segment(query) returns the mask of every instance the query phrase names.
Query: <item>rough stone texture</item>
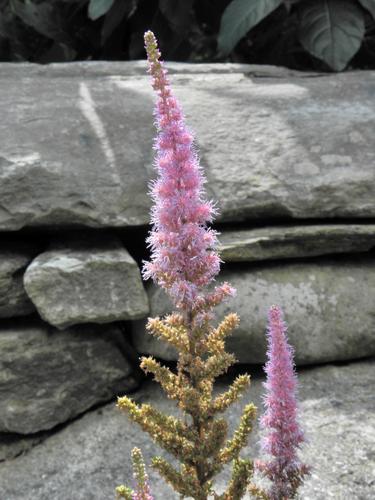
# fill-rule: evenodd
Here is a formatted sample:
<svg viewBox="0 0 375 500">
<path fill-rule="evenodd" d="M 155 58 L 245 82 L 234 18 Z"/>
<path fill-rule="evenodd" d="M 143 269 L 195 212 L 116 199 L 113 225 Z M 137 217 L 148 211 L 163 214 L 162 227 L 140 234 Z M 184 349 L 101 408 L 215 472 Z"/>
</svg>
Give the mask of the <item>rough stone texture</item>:
<svg viewBox="0 0 375 500">
<path fill-rule="evenodd" d="M 27 324 L 13 321 L 2 326 L 0 332 L 0 432 L 5 432 L 27 434 L 49 429 L 78 415 L 97 404 L 110 399 L 115 395 L 134 388 L 135 384 L 130 365 L 121 352 L 116 340 L 120 333 L 117 326 L 100 327 L 96 326 L 82 326 L 63 331 L 57 331 L 43 323 Z"/>
<path fill-rule="evenodd" d="M 7 318 L 17 316 L 27 315 L 36 309 L 28 297 L 24 289 L 23 282 L 23 274 L 26 267 L 37 253 L 37 249 L 30 245 L 22 244 L 18 241 L 8 241 L 8 238 L 4 239 L 0 244 L 0 318 Z"/>
<path fill-rule="evenodd" d="M 202 163 L 207 171 L 209 196 L 218 202 L 222 220 L 243 220 L 263 217 L 276 218 L 284 217 L 305 218 L 375 217 L 375 160 L 372 145 L 375 110 L 373 104 L 374 72 L 357 72 L 334 75 L 309 75 L 276 68 L 239 65 L 184 65 L 172 65 L 174 88 L 186 113 L 189 124 L 196 132 Z M 140 225 L 149 222 L 150 199 L 147 194 L 147 183 L 152 176 L 153 100 L 151 87 L 143 65 L 138 63 L 91 63 L 43 66 L 2 64 L 0 86 L 1 132 L 0 171 L 0 229 L 12 230 L 27 226 L 82 224 L 93 227 Z"/>
<path fill-rule="evenodd" d="M 4 433 L 0 433 L 0 462 L 7 460 L 12 459 L 26 452 L 36 445 L 43 441 L 44 435 L 46 433 L 40 433 L 28 435 L 14 434 Z"/>
<path fill-rule="evenodd" d="M 314 468 L 312 478 L 305 483 L 300 496 L 303 500 L 352 499 L 371 500 L 373 496 L 375 460 L 373 451 L 375 444 L 375 404 L 373 396 L 374 361 L 364 361 L 342 366 L 329 366 L 300 370 L 300 382 L 301 418 L 310 443 L 302 449 L 301 457 Z M 148 464 L 153 455 L 160 454 L 160 449 L 150 442 L 149 438 L 111 404 L 87 414 L 24 455 L 0 465 L 0 499 L 17 500 L 27 492 L 27 497 L 36 500 L 85 500 L 89 497 L 94 500 L 110 499 L 114 497 L 114 487 L 131 479 L 130 450 L 135 446 L 141 447 Z M 176 413 L 173 403 L 165 397 L 153 383 L 147 383 L 135 396 L 136 400 L 154 404 L 164 411 L 172 414 Z M 237 425 L 243 405 L 251 399 L 261 408 L 261 379 L 258 372 L 254 374 L 252 386 L 241 403 L 232 407 L 227 414 L 232 432 Z M 176 500 L 177 496 L 153 471 L 148 469 L 155 499 Z M 259 457 L 257 442 L 259 438 L 257 426 L 243 455 L 253 457 Z M 219 489 L 223 487 L 230 473 L 226 470 L 217 482 Z M 218 385 L 219 390 L 226 389 L 228 380 L 223 380 Z"/>
<path fill-rule="evenodd" d="M 88 242 L 75 242 L 52 249 L 38 256 L 27 269 L 24 278 L 24 284 L 27 293 L 35 305 L 41 317 L 49 323 L 59 328 L 64 328 L 74 324 L 91 322 L 98 323 L 105 323 L 120 320 L 138 319 L 147 315 L 149 309 L 147 296 L 143 287 L 139 269 L 136 263 L 126 250 L 117 240 L 113 239 L 107 243 L 92 245 Z"/>
<path fill-rule="evenodd" d="M 265 335 L 267 311 L 272 304 L 278 304 L 283 307 L 289 327 L 289 340 L 295 348 L 297 365 L 358 358 L 375 353 L 375 316 L 374 312 L 375 294 L 375 259 L 367 258 L 354 261 L 343 259 L 335 261 L 324 259 L 308 263 L 297 263 L 281 265 L 276 264 L 265 266 L 249 266 L 231 271 L 223 272 L 220 276 L 220 281 L 229 281 L 237 290 L 236 298 L 217 307 L 217 318 L 220 319 L 230 312 L 235 311 L 240 315 L 241 321 L 240 326 L 228 340 L 228 349 L 234 352 L 240 363 L 260 363 L 265 360 L 266 342 Z M 174 360 L 176 356 L 175 351 L 165 343 L 154 338 L 145 331 L 145 321 L 139 321 L 134 325 L 133 338 L 135 345 L 139 352 L 151 354 L 167 360 Z M 161 288 L 149 287 L 150 316 L 160 316 L 171 310 L 171 304 Z"/>
<path fill-rule="evenodd" d="M 295 258 L 317 256 L 328 254 L 359 252 L 365 252 L 375 247 L 375 224 L 345 224 L 341 225 L 335 224 L 291 226 L 290 225 L 252 229 L 236 229 L 222 232 L 219 237 L 220 242 L 219 249 L 221 257 L 225 262 L 246 262 L 277 259 Z"/>
</svg>

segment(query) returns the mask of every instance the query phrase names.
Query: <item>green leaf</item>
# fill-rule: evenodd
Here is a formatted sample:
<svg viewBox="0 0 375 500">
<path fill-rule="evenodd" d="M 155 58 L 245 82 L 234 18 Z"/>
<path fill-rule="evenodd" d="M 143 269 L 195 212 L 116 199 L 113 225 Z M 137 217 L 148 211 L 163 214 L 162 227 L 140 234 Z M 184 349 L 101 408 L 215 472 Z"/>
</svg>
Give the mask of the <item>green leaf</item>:
<svg viewBox="0 0 375 500">
<path fill-rule="evenodd" d="M 19 17 L 25 24 L 33 28 L 42 35 L 62 43 L 70 43 L 70 38 L 67 31 L 66 21 L 61 14 L 60 10 L 50 3 L 46 2 L 37 4 L 32 2 L 31 0 L 26 0 L 23 2 L 19 0 L 11 0 L 10 3 L 11 8 L 15 15 Z"/>
<path fill-rule="evenodd" d="M 90 0 L 90 2 L 88 8 L 88 15 L 91 20 L 95 20 L 107 13 L 112 6 L 114 2 L 114 0 Z M 125 1 L 127 0 L 122 0 Z"/>
<path fill-rule="evenodd" d="M 101 32 L 101 41 L 102 45 L 104 44 L 118 26 L 120 25 L 124 18 L 128 18 L 132 16 L 136 10 L 138 2 L 137 0 L 116 0 L 111 8 L 107 13 L 104 20 Z"/>
<path fill-rule="evenodd" d="M 192 9 L 193 0 L 159 0 L 159 8 L 163 15 L 168 20 L 169 24 L 174 31 L 185 31 L 187 27 L 191 25 L 191 18 L 190 14 Z"/>
<path fill-rule="evenodd" d="M 373 18 L 375 19 L 375 0 L 359 0 L 359 2 L 365 9 L 369 11 Z"/>
<path fill-rule="evenodd" d="M 218 39 L 218 48 L 221 53 L 225 55 L 229 53 L 233 49 L 240 39 L 246 35 L 246 33 L 273 11 L 282 4 L 282 0 L 233 0 L 226 8 L 221 19 L 221 24 Z"/>
<path fill-rule="evenodd" d="M 15 17 L 14 13 L 10 10 L 9 6 L 5 6 L 1 5 L 0 18 L 0 35 L 4 38 L 14 38 L 14 33 Z"/>
<path fill-rule="evenodd" d="M 299 39 L 304 48 L 311 54 L 327 63 L 333 69 L 337 71 L 343 70 L 351 59 L 360 48 L 365 31 L 364 19 L 363 14 L 359 7 L 350 0 L 310 0 L 299 5 Z"/>
</svg>

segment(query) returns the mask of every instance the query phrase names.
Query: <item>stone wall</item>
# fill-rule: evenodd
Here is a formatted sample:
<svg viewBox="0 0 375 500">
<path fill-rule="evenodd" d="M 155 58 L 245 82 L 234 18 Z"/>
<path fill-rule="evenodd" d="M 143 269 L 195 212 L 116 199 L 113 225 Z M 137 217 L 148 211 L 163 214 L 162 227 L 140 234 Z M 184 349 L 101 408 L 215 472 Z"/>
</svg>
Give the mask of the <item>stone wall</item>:
<svg viewBox="0 0 375 500">
<path fill-rule="evenodd" d="M 175 360 L 175 353 L 144 333 L 146 317 L 166 313 L 172 307 L 162 291 L 143 284 L 140 273 L 141 260 L 148 257 L 144 241 L 148 228 L 150 202 L 147 185 L 153 177 L 153 98 L 143 63 L 81 63 L 44 66 L 1 64 L 0 103 L 0 313 L 0 459 L 16 455 L 36 442 L 41 434 L 122 393 L 134 390 L 140 382 L 136 364 L 139 353 L 150 353 L 166 360 Z M 196 136 L 202 164 L 208 177 L 207 192 L 219 207 L 220 252 L 225 263 L 220 279 L 229 281 L 239 290 L 235 299 L 217 309 L 219 316 L 232 309 L 241 315 L 241 325 L 227 345 L 242 363 L 261 364 L 265 359 L 265 322 L 267 307 L 278 302 L 285 311 L 298 366 L 327 362 L 348 361 L 375 354 L 375 152 L 373 147 L 375 72 L 330 75 L 310 75 L 277 68 L 240 65 L 206 65 L 170 64 L 173 85 Z"/>
</svg>

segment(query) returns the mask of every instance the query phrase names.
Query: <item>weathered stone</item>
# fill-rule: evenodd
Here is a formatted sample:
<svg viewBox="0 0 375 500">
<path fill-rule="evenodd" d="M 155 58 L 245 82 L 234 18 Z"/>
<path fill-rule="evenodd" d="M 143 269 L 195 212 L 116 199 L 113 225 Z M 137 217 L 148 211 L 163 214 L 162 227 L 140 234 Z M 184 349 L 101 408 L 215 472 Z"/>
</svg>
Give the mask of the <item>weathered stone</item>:
<svg viewBox="0 0 375 500">
<path fill-rule="evenodd" d="M 299 374 L 301 419 L 309 442 L 300 453 L 301 458 L 313 467 L 312 477 L 308 479 L 300 492 L 303 500 L 352 499 L 371 500 L 373 496 L 375 458 L 373 451 L 375 444 L 375 405 L 373 395 L 373 383 L 374 361 L 352 363 L 346 366 L 330 366 L 301 370 Z M 125 482 L 131 486 L 132 473 L 130 455 L 133 446 L 141 447 L 148 465 L 154 455 L 164 455 L 148 436 L 116 409 L 114 403 L 89 413 L 46 440 L 24 455 L 0 465 L 0 497 L 9 500 L 18 500 L 26 491 L 29 499 L 38 500 L 52 499 L 98 500 L 113 498 L 115 486 Z M 227 413 L 231 433 L 236 428 L 244 404 L 252 400 L 261 409 L 262 379 L 258 373 L 252 373 L 252 385 L 240 404 L 233 405 Z M 136 401 L 151 403 L 168 414 L 177 414 L 173 402 L 165 397 L 154 383 L 147 383 L 135 396 Z M 148 471 L 153 492 L 156 499 L 174 500 L 178 497 L 150 467 Z M 258 442 L 259 438 L 257 423 L 248 444 L 243 453 L 244 457 L 259 458 Z M 220 491 L 227 483 L 230 472 L 227 468 L 216 483 Z M 218 391 L 226 390 L 230 377 L 218 383 Z"/>
<path fill-rule="evenodd" d="M 28 295 L 35 305 L 41 317 L 49 323 L 59 328 L 64 328 L 74 324 L 91 322 L 96 323 L 105 323 L 120 320 L 138 319 L 147 315 L 148 311 L 148 301 L 137 264 L 116 239 L 105 243 L 92 246 L 88 243 L 75 242 L 52 249 L 38 256 L 27 269 L 24 278 L 24 284 Z"/>
<path fill-rule="evenodd" d="M 365 252 L 375 247 L 375 224 L 327 224 L 326 225 L 278 226 L 253 229 L 238 229 L 223 231 L 219 237 L 220 242 L 219 249 L 221 258 L 226 262 L 246 262 L 277 259 L 318 256 L 328 254 L 359 252 Z"/>
<path fill-rule="evenodd" d="M 135 384 L 130 366 L 117 345 L 116 338 L 121 334 L 117 326 L 108 326 L 86 325 L 63 331 L 58 331 L 41 322 L 33 325 L 13 321 L 0 329 L 0 432 L 8 432 L 26 434 L 49 429 L 78 415 L 100 402 L 107 401 L 117 394 L 134 388 Z"/>
<path fill-rule="evenodd" d="M 21 67 L 19 75 L 12 66 L 9 77 L 2 72 L 0 87 L 3 91 L 7 88 L 8 98 L 0 97 L 2 145 L 0 155 L 0 228 L 12 230 L 25 226 L 62 225 L 80 224 L 92 227 L 125 226 L 148 222 L 149 202 L 146 185 L 152 171 L 152 148 L 153 126 L 150 113 L 152 107 L 151 96 L 140 95 L 136 87 L 124 91 L 115 83 L 116 77 L 108 75 L 99 79 L 94 73 L 82 78 L 74 69 L 72 74 L 67 65 L 61 71 L 57 64 L 46 71 L 36 71 L 32 77 Z M 139 128 L 135 122 L 143 123 Z"/>
<path fill-rule="evenodd" d="M 7 318 L 17 316 L 27 315 L 35 310 L 24 289 L 23 282 L 23 272 L 36 254 L 38 250 L 27 243 L 23 244 L 18 241 L 9 241 L 7 240 L 0 243 L 0 318 Z"/>
<path fill-rule="evenodd" d="M 195 130 L 203 166 L 207 171 L 209 196 L 218 202 L 222 220 L 239 220 L 282 217 L 305 218 L 375 217 L 375 174 L 371 124 L 375 123 L 375 111 L 372 99 L 374 71 L 328 75 L 310 75 L 271 67 L 263 69 L 249 65 L 184 65 L 172 65 L 173 87 L 183 106 L 190 126 Z M 91 62 L 65 65 L 38 66 L 1 64 L 0 99 L 2 145 L 0 155 L 0 229 L 14 230 L 24 226 L 67 225 L 79 224 L 92 227 L 141 225 L 148 223 L 150 203 L 147 185 L 152 176 L 153 95 L 143 64 Z"/>
<path fill-rule="evenodd" d="M 322 259 L 316 262 L 253 267 L 249 266 L 231 271 L 223 272 L 220 276 L 222 281 L 229 281 L 237 290 L 236 298 L 227 303 L 220 305 L 217 309 L 218 321 L 231 311 L 235 311 L 240 315 L 241 321 L 240 326 L 228 340 L 228 350 L 234 352 L 240 363 L 260 363 L 265 360 L 266 342 L 265 335 L 267 311 L 270 306 L 275 303 L 283 307 L 289 327 L 289 338 L 296 351 L 296 361 L 299 365 L 340 360 L 349 360 L 375 354 L 375 317 L 374 313 L 375 293 L 375 260 L 368 258 L 355 260 L 341 259 L 336 262 L 328 259 Z M 163 359 L 172 360 L 176 359 L 176 352 L 165 343 L 154 338 L 145 331 L 145 321 L 139 321 L 134 325 L 133 338 L 136 347 L 140 352 L 154 355 Z M 150 316 L 159 316 L 171 311 L 171 304 L 161 288 L 149 287 Z"/>
<path fill-rule="evenodd" d="M 28 435 L 14 434 L 4 433 L 0 433 L 0 462 L 7 460 L 12 459 L 29 450 L 34 446 L 38 444 L 44 440 L 42 435 L 47 434 L 47 432 L 41 433 L 34 434 Z"/>
</svg>

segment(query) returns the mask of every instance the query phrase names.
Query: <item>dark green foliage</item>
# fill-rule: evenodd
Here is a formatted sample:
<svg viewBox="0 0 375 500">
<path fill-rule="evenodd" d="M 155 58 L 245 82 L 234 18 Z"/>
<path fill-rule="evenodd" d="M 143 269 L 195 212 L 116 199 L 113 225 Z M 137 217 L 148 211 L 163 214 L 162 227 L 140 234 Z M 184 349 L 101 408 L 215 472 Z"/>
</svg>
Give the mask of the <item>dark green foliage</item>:
<svg viewBox="0 0 375 500">
<path fill-rule="evenodd" d="M 375 0 L 359 0 L 359 3 L 366 9 L 367 9 L 374 19 L 375 19 Z"/>
<path fill-rule="evenodd" d="M 95 20 L 101 17 L 107 13 L 110 10 L 114 3 L 114 0 L 91 0 L 89 1 L 88 10 L 88 16 L 91 20 Z"/>
<path fill-rule="evenodd" d="M 305 49 L 311 54 L 324 61 L 333 69 L 339 71 L 343 70 L 351 59 L 360 48 L 365 31 L 364 18 L 359 6 L 358 6 L 350 0 L 311 0 L 300 6 L 300 22 L 299 26 L 300 32 L 300 40 Z"/>
<path fill-rule="evenodd" d="M 375 68 L 375 0 L 0 0 L 0 61 L 20 61 L 25 60 L 42 63 L 91 59 L 118 60 L 144 59 L 143 34 L 148 29 L 153 30 L 158 36 L 165 59 L 196 62 L 227 61 L 282 65 L 302 70 L 341 71 L 349 65 L 354 68 Z"/>
<path fill-rule="evenodd" d="M 291 51 L 297 53 L 303 49 L 309 54 L 324 62 L 328 68 L 338 71 L 345 69 L 349 62 L 358 51 L 365 40 L 365 26 L 366 16 L 375 15 L 375 0 L 232 0 L 223 13 L 218 40 L 218 47 L 224 55 L 230 53 L 244 36 L 248 34 L 251 41 L 257 38 L 257 34 L 252 29 L 271 14 L 275 14 L 275 22 L 262 24 L 263 40 L 268 33 L 270 38 L 276 44 L 281 44 L 285 52 Z M 284 16 L 276 17 L 276 11 L 284 10 Z M 374 28 L 374 17 L 369 20 L 370 27 Z M 278 36 L 277 42 L 272 35 L 275 31 Z M 375 62 L 374 54 L 372 53 L 372 62 Z"/>
<path fill-rule="evenodd" d="M 240 39 L 250 30 L 282 4 L 282 0 L 233 0 L 225 10 L 221 20 L 221 26 L 218 41 L 218 49 L 224 54 L 230 53 Z"/>
</svg>

